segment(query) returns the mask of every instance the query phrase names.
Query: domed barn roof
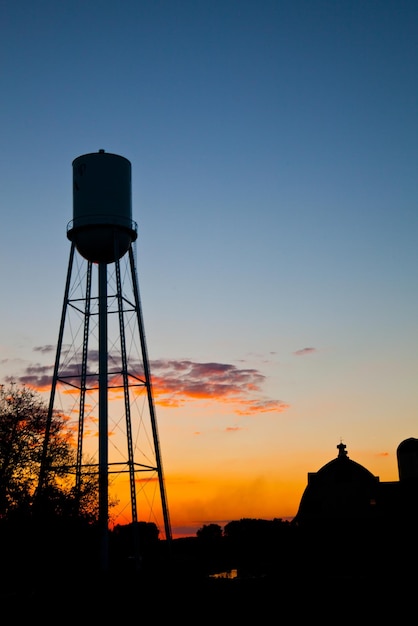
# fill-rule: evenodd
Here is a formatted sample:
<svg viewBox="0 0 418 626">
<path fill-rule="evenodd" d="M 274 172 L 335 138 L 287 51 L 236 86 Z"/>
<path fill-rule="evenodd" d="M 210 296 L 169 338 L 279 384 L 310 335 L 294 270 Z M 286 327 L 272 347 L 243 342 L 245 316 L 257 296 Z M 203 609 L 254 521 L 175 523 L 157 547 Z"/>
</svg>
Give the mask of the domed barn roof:
<svg viewBox="0 0 418 626">
<path fill-rule="evenodd" d="M 374 513 L 379 479 L 363 466 L 349 458 L 346 451 L 346 445 L 341 442 L 337 447 L 339 451 L 337 458 L 327 463 L 317 473 L 308 473 L 308 483 L 302 496 L 295 522 L 299 525 L 307 525 L 327 522 L 358 521 L 370 518 Z"/>
</svg>

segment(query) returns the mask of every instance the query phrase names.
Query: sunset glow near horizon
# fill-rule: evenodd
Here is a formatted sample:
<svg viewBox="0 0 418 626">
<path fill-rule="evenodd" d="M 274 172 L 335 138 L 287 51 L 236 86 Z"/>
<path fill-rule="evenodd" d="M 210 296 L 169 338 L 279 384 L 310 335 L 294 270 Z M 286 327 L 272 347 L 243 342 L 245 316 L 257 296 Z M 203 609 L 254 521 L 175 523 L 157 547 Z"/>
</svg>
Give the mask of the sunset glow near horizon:
<svg viewBox="0 0 418 626">
<path fill-rule="evenodd" d="M 2 210 L 1 246 L 0 383 L 26 384 L 48 397 L 58 335 L 70 246 L 65 229 L 72 216 L 72 162 L 75 157 L 101 149 L 126 157 L 132 163 L 133 219 L 138 223 L 137 258 L 139 283 L 170 516 L 174 537 L 194 535 L 200 526 L 246 518 L 293 518 L 309 475 L 337 456 L 340 440 L 347 445 L 348 456 L 384 481 L 398 480 L 396 448 L 403 439 L 418 435 L 418 253 L 417 168 L 418 124 L 418 4 L 412 0 L 374 1 L 243 0 L 126 2 L 119 6 L 106 2 L 24 2 L 3 2 L 0 19 L 3 97 L 0 120 L 3 141 L 0 194 Z M 118 496 L 124 499 L 124 485 L 119 484 Z"/>
</svg>

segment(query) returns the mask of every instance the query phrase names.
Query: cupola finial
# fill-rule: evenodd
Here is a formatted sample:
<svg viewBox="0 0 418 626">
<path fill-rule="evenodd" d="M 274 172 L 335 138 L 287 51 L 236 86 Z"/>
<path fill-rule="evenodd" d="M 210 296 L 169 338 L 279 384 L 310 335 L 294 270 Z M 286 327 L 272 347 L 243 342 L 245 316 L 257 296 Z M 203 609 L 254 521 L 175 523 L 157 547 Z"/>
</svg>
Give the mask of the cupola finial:
<svg viewBox="0 0 418 626">
<path fill-rule="evenodd" d="M 342 443 L 342 441 L 340 441 L 340 442 L 337 446 L 337 447 L 339 450 L 338 458 L 346 457 L 347 456 L 346 445 Z"/>
</svg>

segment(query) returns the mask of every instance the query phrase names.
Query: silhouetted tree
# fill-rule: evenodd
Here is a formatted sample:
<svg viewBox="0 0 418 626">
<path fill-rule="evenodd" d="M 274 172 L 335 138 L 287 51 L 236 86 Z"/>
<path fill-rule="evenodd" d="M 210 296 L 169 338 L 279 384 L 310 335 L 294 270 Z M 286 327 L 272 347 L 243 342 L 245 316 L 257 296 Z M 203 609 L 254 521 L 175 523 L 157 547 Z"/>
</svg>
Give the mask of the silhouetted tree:
<svg viewBox="0 0 418 626">
<path fill-rule="evenodd" d="M 120 541 L 121 545 L 126 546 L 127 554 L 131 550 L 133 544 L 132 539 L 133 533 L 137 534 L 142 545 L 147 546 L 154 546 L 158 540 L 160 531 L 155 523 L 151 522 L 145 522 L 139 522 L 122 525 L 116 525 L 112 532 L 112 536 Z"/>
<path fill-rule="evenodd" d="M 112 567 L 121 573 L 131 570 L 135 570 L 149 573 L 157 571 L 160 564 L 160 553 L 159 529 L 155 523 L 142 521 L 123 525 L 116 525 L 110 533 L 110 545 Z"/>
<path fill-rule="evenodd" d="M 196 534 L 199 539 L 206 542 L 211 542 L 217 541 L 221 539 L 223 534 L 222 528 L 220 525 L 213 523 L 204 525 L 199 529 L 197 530 Z"/>
<path fill-rule="evenodd" d="M 290 534 L 291 530 L 290 524 L 280 519 L 270 520 L 245 518 L 240 520 L 232 521 L 226 524 L 223 531 L 226 543 L 242 575 L 257 575 L 270 573 L 280 567 L 288 567 L 289 554 L 293 545 L 293 535 Z"/>
<path fill-rule="evenodd" d="M 48 409 L 44 402 L 34 390 L 13 383 L 8 386 L 1 386 L 0 391 L 0 520 L 18 514 L 27 515 L 31 512 L 38 483 L 48 413 Z M 89 521 L 97 520 L 97 477 L 87 474 L 83 477 L 81 489 L 76 495 L 74 485 L 74 473 L 70 473 L 69 468 L 75 468 L 75 451 L 70 434 L 65 428 L 65 416 L 55 411 L 51 419 L 48 465 L 43 489 L 39 495 L 37 511 L 44 517 L 61 517 L 80 516 Z"/>
</svg>

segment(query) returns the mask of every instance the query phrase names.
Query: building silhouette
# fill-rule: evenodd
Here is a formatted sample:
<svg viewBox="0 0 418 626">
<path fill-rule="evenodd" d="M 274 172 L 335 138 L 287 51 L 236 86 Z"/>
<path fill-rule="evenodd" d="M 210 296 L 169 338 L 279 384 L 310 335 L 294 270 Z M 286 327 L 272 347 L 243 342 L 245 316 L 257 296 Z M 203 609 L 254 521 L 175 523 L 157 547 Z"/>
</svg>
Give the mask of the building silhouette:
<svg viewBox="0 0 418 626">
<path fill-rule="evenodd" d="M 345 444 L 341 442 L 337 445 L 338 453 L 337 457 L 327 463 L 316 472 L 309 472 L 307 485 L 302 495 L 297 514 L 294 521 L 299 527 L 311 527 L 327 524 L 355 524 L 361 525 L 375 523 L 381 524 L 401 519 L 406 523 L 417 515 L 418 505 L 418 438 L 408 438 L 400 443 L 397 450 L 399 481 L 383 482 L 362 465 L 349 458 Z"/>
<path fill-rule="evenodd" d="M 415 562 L 418 557 L 417 533 L 418 511 L 418 439 L 410 437 L 398 445 L 397 454 L 399 481 L 383 482 L 362 465 L 349 458 L 345 444 L 341 442 L 337 445 L 338 456 L 327 463 L 316 472 L 309 472 L 307 485 L 302 495 L 297 513 L 292 523 L 298 533 L 299 564 L 313 577 L 317 575 L 332 576 L 337 579 L 375 580 L 384 578 L 393 581 L 406 580 L 410 583 L 409 569 L 404 567 L 406 561 Z"/>
</svg>

